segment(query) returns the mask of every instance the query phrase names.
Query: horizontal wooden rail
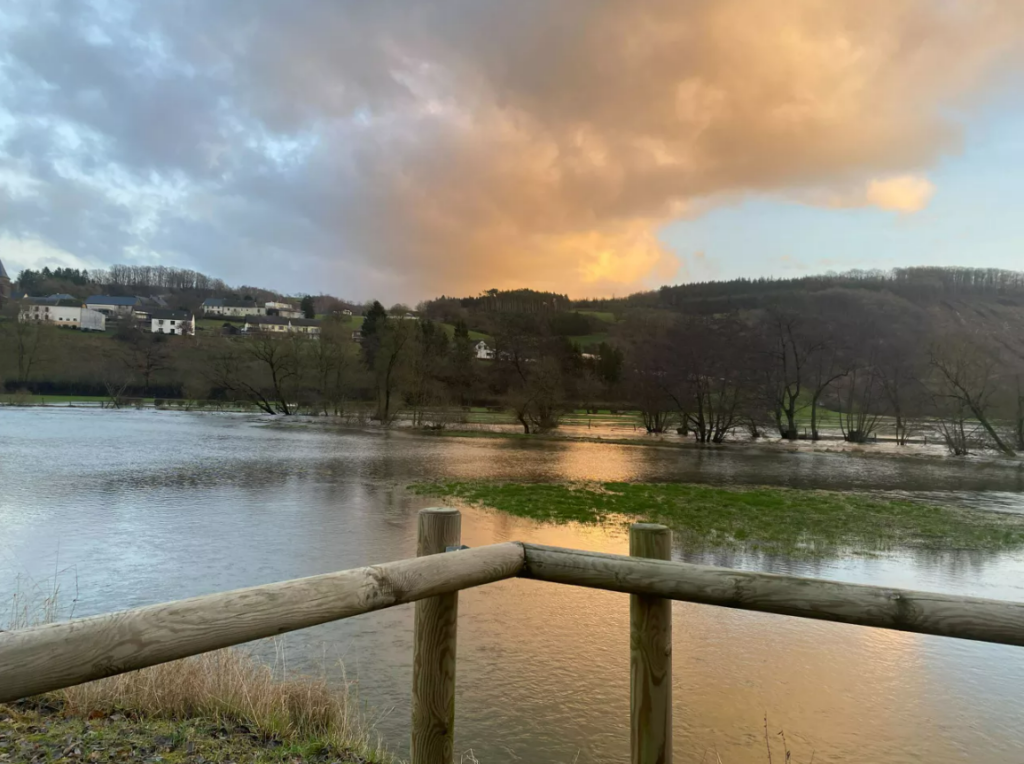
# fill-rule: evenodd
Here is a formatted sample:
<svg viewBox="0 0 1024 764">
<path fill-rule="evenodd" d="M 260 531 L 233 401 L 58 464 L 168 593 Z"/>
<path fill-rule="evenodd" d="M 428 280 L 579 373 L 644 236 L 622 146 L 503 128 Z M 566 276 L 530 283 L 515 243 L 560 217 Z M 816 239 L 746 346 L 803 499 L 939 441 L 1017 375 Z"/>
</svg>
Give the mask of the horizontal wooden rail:
<svg viewBox="0 0 1024 764">
<path fill-rule="evenodd" d="M 761 612 L 1024 647 L 1024 603 L 955 596 L 711 567 L 677 562 L 635 559 L 630 557 L 529 544 L 524 544 L 526 563 L 519 577 L 558 583 Z"/>
<path fill-rule="evenodd" d="M 0 634 L 0 702 L 6 702 L 169 661 L 299 629 L 514 577 L 523 566 L 523 545 L 511 542 L 448 554 L 440 554 L 199 597 L 90 618 Z"/>
</svg>

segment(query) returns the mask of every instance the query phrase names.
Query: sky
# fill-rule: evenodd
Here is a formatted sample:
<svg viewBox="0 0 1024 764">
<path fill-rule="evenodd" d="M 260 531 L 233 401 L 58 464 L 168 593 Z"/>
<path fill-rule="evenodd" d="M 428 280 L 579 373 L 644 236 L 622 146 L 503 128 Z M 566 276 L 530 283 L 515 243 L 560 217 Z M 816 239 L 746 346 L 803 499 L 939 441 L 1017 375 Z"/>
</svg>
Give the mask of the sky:
<svg viewBox="0 0 1024 764">
<path fill-rule="evenodd" d="M 1024 4 L 1017 0 L 490 0 L 160 0 L 6 0 L 0 7 L 0 256 L 10 272 L 47 265 L 96 268 L 116 262 L 188 266 L 230 282 L 304 293 L 413 302 L 440 294 L 471 295 L 490 288 L 533 287 L 582 297 L 620 295 L 668 283 L 931 264 L 1024 269 L 1018 199 L 1024 199 Z"/>
</svg>

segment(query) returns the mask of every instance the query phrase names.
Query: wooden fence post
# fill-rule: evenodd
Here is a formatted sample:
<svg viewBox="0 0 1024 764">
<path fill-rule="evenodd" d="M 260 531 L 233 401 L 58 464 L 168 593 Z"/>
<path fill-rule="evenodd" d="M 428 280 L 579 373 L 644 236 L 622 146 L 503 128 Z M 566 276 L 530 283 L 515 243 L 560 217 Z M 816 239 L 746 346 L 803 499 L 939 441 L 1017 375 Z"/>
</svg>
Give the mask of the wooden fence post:
<svg viewBox="0 0 1024 764">
<path fill-rule="evenodd" d="M 672 662 L 671 601 L 658 597 L 630 595 L 630 618 L 631 764 L 672 764 L 672 704 L 671 700 Z M 671 530 L 662 525 L 639 523 L 630 527 L 630 556 L 666 560 L 671 559 Z"/>
<path fill-rule="evenodd" d="M 412 702 L 411 764 L 452 764 L 454 748 L 454 705 L 458 595 L 454 593 L 418 601 L 415 606 L 413 685 Z M 432 508 L 419 511 L 417 556 L 445 553 L 447 547 L 461 545 L 461 513 L 456 509 Z"/>
</svg>

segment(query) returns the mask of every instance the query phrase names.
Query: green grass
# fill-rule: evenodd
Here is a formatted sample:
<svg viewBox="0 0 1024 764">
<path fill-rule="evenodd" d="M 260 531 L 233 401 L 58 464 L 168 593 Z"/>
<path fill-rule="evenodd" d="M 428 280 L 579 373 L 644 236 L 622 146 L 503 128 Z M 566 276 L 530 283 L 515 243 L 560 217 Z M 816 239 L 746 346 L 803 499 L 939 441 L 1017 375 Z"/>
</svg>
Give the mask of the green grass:
<svg viewBox="0 0 1024 764">
<path fill-rule="evenodd" d="M 329 742 L 315 738 L 303 740 L 287 740 L 263 735 L 246 724 L 211 718 L 165 719 L 140 718 L 130 713 L 102 714 L 86 718 L 63 715 L 59 706 L 36 700 L 0 707 L 0 761 L 39 764 L 51 762 L 162 762 L 166 764 L 204 764 L 216 762 L 290 763 L 297 762 L 370 762 L 352 750 L 340 749 Z"/>
<path fill-rule="evenodd" d="M 473 330 L 468 330 L 469 337 L 473 342 L 484 340 L 489 342 L 492 341 L 492 336 Z M 454 338 L 455 328 L 454 324 L 445 323 L 439 323 L 450 339 Z"/>
<path fill-rule="evenodd" d="M 889 499 L 863 494 L 777 488 L 727 488 L 702 485 L 610 483 L 592 484 L 542 484 L 475 482 L 419 483 L 409 487 L 414 493 L 451 499 L 541 521 L 595 523 L 639 520 L 667 524 L 688 547 L 741 548 L 803 556 L 820 556 L 838 553 L 868 554 L 890 549 L 995 550 L 1024 546 L 1024 519 L 1006 515 L 941 507 L 902 499 Z"/>
<path fill-rule="evenodd" d="M 614 313 L 597 311 L 577 311 L 580 315 L 589 316 L 597 320 L 607 323 L 612 324 L 616 323 L 616 318 Z"/>
<path fill-rule="evenodd" d="M 596 334 L 569 337 L 570 340 L 584 350 L 589 347 L 598 345 L 608 340 L 608 333 L 600 333 Z"/>
<path fill-rule="evenodd" d="M 51 395 L 34 395 L 20 396 L 16 394 L 9 395 L 0 395 L 0 403 L 41 404 L 51 405 L 56 404 L 82 402 L 102 402 L 110 399 L 106 396 Z M 153 399 L 145 399 L 151 403 Z"/>
</svg>

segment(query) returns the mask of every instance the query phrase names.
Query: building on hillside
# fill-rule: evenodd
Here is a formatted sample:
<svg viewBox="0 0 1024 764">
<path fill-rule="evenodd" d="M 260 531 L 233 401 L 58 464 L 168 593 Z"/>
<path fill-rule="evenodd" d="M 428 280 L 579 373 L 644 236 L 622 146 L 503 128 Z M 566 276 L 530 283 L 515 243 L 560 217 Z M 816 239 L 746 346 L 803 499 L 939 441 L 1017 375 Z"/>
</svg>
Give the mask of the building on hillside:
<svg viewBox="0 0 1024 764">
<path fill-rule="evenodd" d="M 407 313 L 400 317 L 404 320 L 419 320 L 419 317 L 412 313 Z"/>
<path fill-rule="evenodd" d="M 74 296 L 66 293 L 56 293 L 43 297 L 36 297 L 30 298 L 32 301 L 41 304 L 49 304 L 53 305 L 62 302 L 81 303 Z"/>
<path fill-rule="evenodd" d="M 342 316 L 349 317 L 353 315 L 352 311 L 348 309 L 343 309 L 341 312 Z"/>
<path fill-rule="evenodd" d="M 495 356 L 495 352 L 493 348 L 489 347 L 485 341 L 481 340 L 474 347 L 477 360 L 494 360 Z"/>
<path fill-rule="evenodd" d="M 106 331 L 106 316 L 98 311 L 78 306 L 68 305 L 33 304 L 25 303 L 19 312 L 18 320 L 22 322 L 53 325 L 64 328 L 80 329 L 84 331 Z"/>
<path fill-rule="evenodd" d="M 195 336 L 195 324 L 194 317 L 186 311 L 177 310 L 155 309 L 149 312 L 150 331 L 154 334 L 170 334 L 182 336 Z"/>
<path fill-rule="evenodd" d="M 247 318 L 243 329 L 244 333 L 268 332 L 273 333 L 299 333 L 314 337 L 319 337 L 321 332 L 321 321 L 313 319 L 295 318 L 287 318 L 280 316 L 256 316 Z"/>
<path fill-rule="evenodd" d="M 279 302 L 267 302 L 265 305 L 265 311 L 267 316 L 277 316 L 283 318 L 302 319 L 305 315 L 303 311 L 292 304 Z"/>
<path fill-rule="evenodd" d="M 106 316 L 101 312 L 84 307 L 81 307 L 81 317 L 79 327 L 81 331 L 89 331 L 106 332 Z"/>
<path fill-rule="evenodd" d="M 3 264 L 2 260 L 0 260 L 0 306 L 3 306 L 7 300 L 11 299 L 12 284 L 11 280 Z"/>
<path fill-rule="evenodd" d="M 142 303 L 138 297 L 121 297 L 105 295 L 93 295 L 86 299 L 84 307 L 98 311 L 108 317 L 131 317 L 136 307 Z"/>
<path fill-rule="evenodd" d="M 202 311 L 207 315 L 239 317 L 266 315 L 266 309 L 253 301 L 222 298 L 208 298 L 201 306 Z"/>
</svg>

